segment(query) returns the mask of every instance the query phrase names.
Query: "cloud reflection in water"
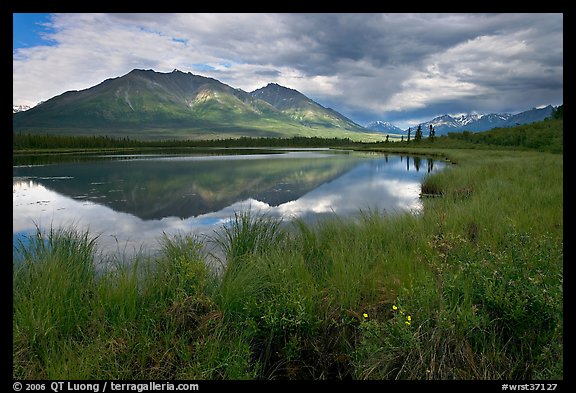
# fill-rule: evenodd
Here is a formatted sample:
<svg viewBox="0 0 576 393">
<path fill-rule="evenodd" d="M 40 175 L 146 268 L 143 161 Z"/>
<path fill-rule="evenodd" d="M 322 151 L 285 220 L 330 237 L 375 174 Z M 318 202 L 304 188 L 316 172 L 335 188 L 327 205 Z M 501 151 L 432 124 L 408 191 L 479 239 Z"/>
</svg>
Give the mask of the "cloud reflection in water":
<svg viewBox="0 0 576 393">
<path fill-rule="evenodd" d="M 13 238 L 20 237 L 39 228 L 44 229 L 73 226 L 99 236 L 97 249 L 110 252 L 134 252 L 141 250 L 154 252 L 160 248 L 159 241 L 163 233 L 167 235 L 193 233 L 200 235 L 211 235 L 234 216 L 236 212 L 249 210 L 288 220 L 298 218 L 312 221 L 323 215 L 353 216 L 361 211 L 376 210 L 390 214 L 406 211 L 419 212 L 422 207 L 419 197 L 421 180 L 427 171 L 410 164 L 411 158 L 396 156 L 364 156 L 351 167 L 342 167 L 324 180 L 315 175 L 313 183 L 303 187 L 301 178 L 313 172 L 311 164 L 304 168 L 290 168 L 291 172 L 277 180 L 282 184 L 272 186 L 259 180 L 252 177 L 250 181 L 256 185 L 253 191 L 246 189 L 234 196 L 229 196 L 233 202 L 222 208 L 183 218 L 175 215 L 167 215 L 161 218 L 145 219 L 126 211 L 115 210 L 112 205 L 94 195 L 89 198 L 81 190 L 75 189 L 71 196 L 51 190 L 51 183 L 36 177 L 13 177 Z M 107 182 L 100 179 L 86 179 L 93 195 L 95 185 Z M 259 199 L 259 195 L 266 195 L 269 200 L 281 200 L 275 205 Z M 270 197 L 274 192 L 288 192 L 289 197 Z M 61 176 L 56 182 L 70 182 L 71 177 Z M 192 194 L 183 193 L 178 199 L 193 198 Z M 436 163 L 434 170 L 442 169 L 444 163 Z M 218 189 L 210 190 L 209 195 L 218 195 Z M 296 187 L 298 192 L 290 191 Z"/>
</svg>

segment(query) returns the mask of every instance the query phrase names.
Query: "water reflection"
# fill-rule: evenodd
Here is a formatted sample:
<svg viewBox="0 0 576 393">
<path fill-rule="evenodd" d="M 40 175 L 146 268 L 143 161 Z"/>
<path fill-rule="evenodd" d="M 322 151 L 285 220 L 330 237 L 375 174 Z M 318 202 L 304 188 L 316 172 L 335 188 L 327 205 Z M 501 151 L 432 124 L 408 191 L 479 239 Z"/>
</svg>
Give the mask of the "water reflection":
<svg viewBox="0 0 576 393">
<path fill-rule="evenodd" d="M 233 216 L 235 212 L 248 209 L 287 219 L 300 218 L 315 220 L 327 214 L 346 216 L 357 214 L 361 210 L 375 210 L 391 212 L 421 210 L 421 203 L 418 197 L 423 176 L 442 167 L 443 163 L 424 158 L 374 154 L 340 154 L 319 151 L 315 152 L 286 152 L 282 154 L 257 154 L 237 156 L 141 156 L 128 159 L 35 166 L 13 167 L 13 235 L 15 239 L 39 228 L 46 228 L 72 225 L 99 235 L 98 248 L 113 251 L 120 249 L 137 251 L 142 247 L 151 251 L 159 248 L 158 242 L 162 234 L 191 233 L 210 234 Z M 425 159 L 426 170 L 420 170 Z"/>
</svg>

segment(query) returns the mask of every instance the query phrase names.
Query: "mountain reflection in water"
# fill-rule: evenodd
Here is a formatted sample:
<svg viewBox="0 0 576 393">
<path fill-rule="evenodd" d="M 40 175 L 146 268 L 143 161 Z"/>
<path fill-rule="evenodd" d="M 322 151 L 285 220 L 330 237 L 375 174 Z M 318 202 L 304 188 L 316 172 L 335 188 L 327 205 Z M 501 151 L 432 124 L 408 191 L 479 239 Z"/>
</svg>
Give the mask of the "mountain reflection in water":
<svg viewBox="0 0 576 393">
<path fill-rule="evenodd" d="M 191 155 L 125 156 L 89 161 L 13 167 L 13 231 L 15 239 L 35 231 L 37 226 L 44 228 L 72 225 L 79 229 L 89 229 L 90 233 L 97 235 L 99 248 L 113 250 L 119 246 L 157 250 L 162 234 L 190 233 L 211 234 L 239 211 L 250 210 L 289 220 L 295 218 L 314 220 L 328 214 L 351 216 L 363 210 L 385 211 L 389 213 L 421 210 L 419 194 L 422 178 L 428 173 L 441 169 L 446 164 L 426 158 L 319 150 L 315 151 L 284 151 L 280 154 L 261 153 L 220 156 Z"/>
</svg>

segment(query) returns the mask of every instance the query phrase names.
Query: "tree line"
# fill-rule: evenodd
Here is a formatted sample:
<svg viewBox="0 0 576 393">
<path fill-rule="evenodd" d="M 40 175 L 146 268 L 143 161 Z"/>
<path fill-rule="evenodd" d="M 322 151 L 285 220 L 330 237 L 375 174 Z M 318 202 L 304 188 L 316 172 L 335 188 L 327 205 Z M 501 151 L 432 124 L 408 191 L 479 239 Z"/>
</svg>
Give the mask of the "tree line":
<svg viewBox="0 0 576 393">
<path fill-rule="evenodd" d="M 167 148 L 208 147 L 344 147 L 363 143 L 355 142 L 348 138 L 337 138 L 303 137 L 297 136 L 289 138 L 246 137 L 209 140 L 174 140 L 148 141 L 131 139 L 127 137 L 115 138 L 107 136 L 70 136 L 43 134 L 13 133 L 13 150 L 56 149 L 62 148 L 79 149 L 137 148 L 150 148 L 154 147 Z"/>
<path fill-rule="evenodd" d="M 137 140 L 126 137 L 117 138 L 108 136 L 70 136 L 45 134 L 13 133 L 13 151 L 61 149 L 90 149 L 149 148 L 226 147 L 232 148 L 249 147 L 298 147 L 302 148 L 319 147 L 349 147 L 401 145 L 416 144 L 422 147 L 433 143 L 440 147 L 444 144 L 454 146 L 454 142 L 462 142 L 464 147 L 468 144 L 479 144 L 517 148 L 526 148 L 544 151 L 563 152 L 563 104 L 555 109 L 550 118 L 543 121 L 506 128 L 498 128 L 482 132 L 451 132 L 446 135 L 436 136 L 434 127 L 430 125 L 427 139 L 420 124 L 412 135 L 412 128 L 408 129 L 406 141 L 403 134 L 399 140 L 391 141 L 388 134 L 383 142 L 362 142 L 354 141 L 349 138 L 330 138 L 295 136 L 290 138 L 248 137 L 208 140 L 169 140 L 153 141 Z"/>
</svg>

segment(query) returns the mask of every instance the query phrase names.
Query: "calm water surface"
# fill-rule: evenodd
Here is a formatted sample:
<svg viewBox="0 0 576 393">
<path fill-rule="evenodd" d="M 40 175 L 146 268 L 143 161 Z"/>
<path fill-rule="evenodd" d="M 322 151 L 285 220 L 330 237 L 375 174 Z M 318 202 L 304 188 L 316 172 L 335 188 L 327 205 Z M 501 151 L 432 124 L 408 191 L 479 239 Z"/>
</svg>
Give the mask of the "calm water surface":
<svg viewBox="0 0 576 393">
<path fill-rule="evenodd" d="M 252 151 L 248 154 L 234 155 L 217 152 L 209 154 L 116 155 L 95 157 L 69 162 L 13 166 L 13 242 L 24 239 L 38 227 L 42 230 L 72 226 L 99 236 L 97 242 L 99 251 L 114 252 L 154 251 L 159 249 L 162 235 L 191 234 L 212 235 L 234 217 L 234 213 L 248 210 L 288 220 L 298 218 L 313 221 L 327 215 L 354 216 L 369 210 L 390 214 L 407 211 L 417 213 L 423 208 L 419 196 L 421 183 L 426 174 L 443 169 L 446 162 L 426 158 L 317 149 L 305 150 Z"/>
</svg>

